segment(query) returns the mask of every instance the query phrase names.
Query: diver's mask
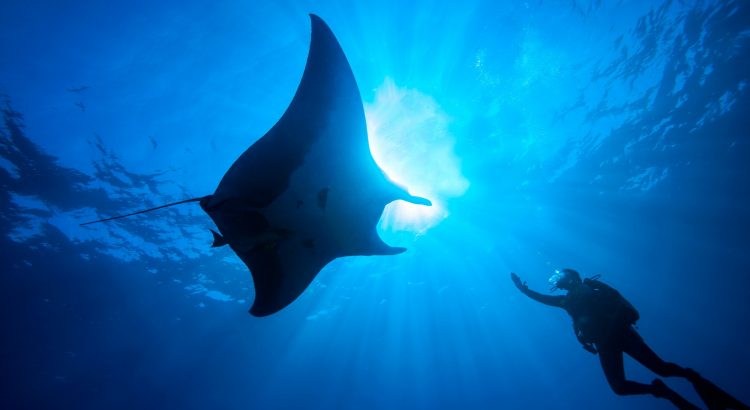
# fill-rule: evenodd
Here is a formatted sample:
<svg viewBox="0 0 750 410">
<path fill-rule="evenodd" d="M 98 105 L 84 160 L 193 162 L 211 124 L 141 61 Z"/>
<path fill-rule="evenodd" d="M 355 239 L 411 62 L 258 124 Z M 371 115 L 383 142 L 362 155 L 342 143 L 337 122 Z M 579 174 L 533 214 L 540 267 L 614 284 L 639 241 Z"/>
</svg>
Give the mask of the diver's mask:
<svg viewBox="0 0 750 410">
<path fill-rule="evenodd" d="M 550 290 L 553 292 L 560 289 L 560 285 L 564 285 L 564 283 L 568 280 L 566 272 L 555 269 L 553 275 L 547 280 L 550 285 Z"/>
</svg>

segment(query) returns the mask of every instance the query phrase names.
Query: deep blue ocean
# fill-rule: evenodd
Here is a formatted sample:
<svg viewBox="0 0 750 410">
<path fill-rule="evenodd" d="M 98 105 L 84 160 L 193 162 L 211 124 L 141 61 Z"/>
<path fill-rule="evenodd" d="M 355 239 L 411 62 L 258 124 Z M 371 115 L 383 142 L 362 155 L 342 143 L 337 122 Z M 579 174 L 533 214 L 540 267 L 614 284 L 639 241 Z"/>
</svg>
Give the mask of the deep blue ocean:
<svg viewBox="0 0 750 410">
<path fill-rule="evenodd" d="M 0 130 L 0 409 L 673 409 L 669 402 L 649 396 L 618 397 L 610 390 L 597 358 L 580 347 L 565 312 L 529 300 L 512 285 L 509 272 L 517 272 L 535 291 L 549 292 L 548 279 L 556 269 L 573 268 L 615 286 L 640 311 L 639 334 L 663 358 L 695 369 L 745 402 L 750 396 L 750 1 L 537 0 L 519 1 L 132 1 L 4 0 L 0 5 L 0 94 L 3 120 Z M 386 207 L 377 229 L 385 243 L 408 248 L 402 255 L 340 258 L 327 265 L 301 297 L 275 315 L 259 318 L 247 314 L 256 294 L 249 271 L 229 247 L 211 249 L 213 222 L 195 203 L 83 228 L 79 223 L 211 193 L 236 158 L 275 124 L 292 100 L 306 63 L 311 31 L 309 12 L 320 16 L 336 35 L 354 73 L 365 108 L 372 156 L 390 178 L 434 203 L 430 208 L 395 202 Z M 648 384 L 656 375 L 626 357 L 627 377 Z M 686 380 L 669 378 L 665 383 L 698 405 L 700 401 Z"/>
</svg>

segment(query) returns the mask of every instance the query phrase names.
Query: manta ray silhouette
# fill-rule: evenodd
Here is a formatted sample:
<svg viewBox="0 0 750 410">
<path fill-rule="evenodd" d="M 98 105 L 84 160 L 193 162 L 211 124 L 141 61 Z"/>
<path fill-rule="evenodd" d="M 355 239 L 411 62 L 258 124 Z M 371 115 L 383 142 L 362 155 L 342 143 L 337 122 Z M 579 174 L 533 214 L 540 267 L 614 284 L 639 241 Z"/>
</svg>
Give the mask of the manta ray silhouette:
<svg viewBox="0 0 750 410">
<path fill-rule="evenodd" d="M 372 158 L 369 148 L 366 123 L 361 98 L 353 73 L 337 40 L 323 20 L 311 14 L 312 35 L 306 67 L 293 100 L 279 121 L 261 138 L 247 149 L 226 172 L 213 195 L 176 202 L 158 207 L 88 223 L 108 221 L 183 203 L 199 201 L 202 208 L 213 220 L 220 233 L 213 231 L 214 247 L 228 245 L 248 267 L 252 275 L 256 294 L 250 313 L 255 316 L 265 316 L 275 313 L 295 300 L 328 263 L 339 257 L 361 255 L 392 255 L 404 252 L 405 248 L 388 246 L 379 237 L 375 229 L 386 204 L 398 199 L 422 205 L 432 205 L 428 199 L 413 196 L 388 179 Z"/>
</svg>

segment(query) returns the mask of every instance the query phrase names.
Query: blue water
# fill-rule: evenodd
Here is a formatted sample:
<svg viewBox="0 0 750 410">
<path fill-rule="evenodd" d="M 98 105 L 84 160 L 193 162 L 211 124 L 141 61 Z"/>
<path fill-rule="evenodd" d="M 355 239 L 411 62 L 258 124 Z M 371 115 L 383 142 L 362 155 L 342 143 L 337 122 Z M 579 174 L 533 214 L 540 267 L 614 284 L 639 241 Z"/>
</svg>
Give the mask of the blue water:
<svg viewBox="0 0 750 410">
<path fill-rule="evenodd" d="M 747 342 L 750 332 L 750 164 L 750 4 L 746 1 L 465 1 L 118 2 L 6 0 L 0 6 L 0 81 L 5 123 L 0 129 L 0 286 L 2 409 L 161 409 L 670 409 L 670 403 L 650 397 L 618 397 L 610 391 L 596 358 L 579 347 L 566 314 L 528 300 L 513 287 L 508 274 L 515 270 L 535 290 L 548 291 L 547 279 L 557 268 L 572 267 L 589 276 L 598 273 L 640 309 L 639 333 L 664 358 L 695 369 L 747 402 L 750 364 Z M 246 313 L 255 296 L 249 272 L 228 248 L 211 249 L 210 219 L 194 204 L 107 224 L 79 228 L 78 223 L 212 192 L 236 157 L 271 127 L 288 106 L 304 68 L 310 33 L 309 12 L 327 21 L 347 55 L 363 97 L 374 158 L 391 178 L 435 202 L 432 208 L 389 205 L 378 228 L 382 239 L 409 252 L 394 257 L 351 257 L 331 262 L 297 301 L 273 316 L 258 319 Z M 648 383 L 655 376 L 626 358 L 628 377 Z M 668 384 L 694 402 L 699 400 L 685 381 L 668 379 Z"/>
</svg>

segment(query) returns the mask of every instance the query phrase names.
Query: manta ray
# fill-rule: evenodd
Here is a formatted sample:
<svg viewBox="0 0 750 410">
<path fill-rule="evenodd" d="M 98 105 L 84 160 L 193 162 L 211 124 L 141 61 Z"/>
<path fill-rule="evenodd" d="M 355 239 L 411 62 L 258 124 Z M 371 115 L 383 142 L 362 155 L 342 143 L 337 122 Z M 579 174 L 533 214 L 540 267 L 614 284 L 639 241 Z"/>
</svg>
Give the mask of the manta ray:
<svg viewBox="0 0 750 410">
<path fill-rule="evenodd" d="M 396 199 L 422 205 L 432 205 L 428 199 L 414 196 L 388 178 L 375 162 L 370 151 L 363 105 L 353 72 L 334 34 L 321 18 L 311 14 L 311 40 L 307 61 L 298 89 L 286 111 L 273 127 L 239 156 L 220 181 L 214 193 L 128 214 L 86 223 L 103 222 L 189 202 L 198 202 L 219 230 L 212 230 L 214 247 L 229 246 L 250 270 L 255 288 L 255 299 L 249 312 L 257 317 L 270 315 L 286 307 L 298 297 L 326 265 L 337 258 L 349 256 L 392 255 L 404 252 L 405 248 L 388 246 L 378 235 L 376 227 L 385 206 Z"/>
</svg>

